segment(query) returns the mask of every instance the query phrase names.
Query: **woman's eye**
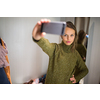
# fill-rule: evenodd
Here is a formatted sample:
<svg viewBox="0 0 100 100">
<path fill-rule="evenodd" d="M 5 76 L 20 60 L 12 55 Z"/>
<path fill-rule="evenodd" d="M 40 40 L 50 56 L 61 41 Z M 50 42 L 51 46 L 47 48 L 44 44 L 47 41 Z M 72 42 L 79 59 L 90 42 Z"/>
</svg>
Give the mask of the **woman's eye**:
<svg viewBox="0 0 100 100">
<path fill-rule="evenodd" d="M 70 36 L 75 36 L 73 34 Z"/>
<path fill-rule="evenodd" d="M 63 35 L 66 36 L 68 35 Z"/>
</svg>

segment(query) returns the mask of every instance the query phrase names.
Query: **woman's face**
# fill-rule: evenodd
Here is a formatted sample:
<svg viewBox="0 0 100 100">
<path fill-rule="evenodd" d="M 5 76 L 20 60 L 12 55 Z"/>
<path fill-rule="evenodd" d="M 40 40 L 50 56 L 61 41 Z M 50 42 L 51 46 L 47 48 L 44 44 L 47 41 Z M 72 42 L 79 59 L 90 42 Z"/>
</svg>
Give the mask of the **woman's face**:
<svg viewBox="0 0 100 100">
<path fill-rule="evenodd" d="M 65 33 L 62 37 L 61 35 L 63 41 L 66 45 L 70 45 L 74 42 L 75 36 L 75 30 L 71 28 L 66 27 L 65 29 Z"/>
</svg>

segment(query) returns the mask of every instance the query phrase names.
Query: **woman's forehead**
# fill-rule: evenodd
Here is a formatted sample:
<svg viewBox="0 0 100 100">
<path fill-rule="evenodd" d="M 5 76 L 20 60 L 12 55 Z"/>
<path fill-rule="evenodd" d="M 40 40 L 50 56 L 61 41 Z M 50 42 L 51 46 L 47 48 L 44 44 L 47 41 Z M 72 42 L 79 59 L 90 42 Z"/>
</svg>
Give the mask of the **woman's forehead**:
<svg viewBox="0 0 100 100">
<path fill-rule="evenodd" d="M 65 29 L 65 34 L 75 34 L 75 30 L 71 28 L 67 27 Z"/>
</svg>

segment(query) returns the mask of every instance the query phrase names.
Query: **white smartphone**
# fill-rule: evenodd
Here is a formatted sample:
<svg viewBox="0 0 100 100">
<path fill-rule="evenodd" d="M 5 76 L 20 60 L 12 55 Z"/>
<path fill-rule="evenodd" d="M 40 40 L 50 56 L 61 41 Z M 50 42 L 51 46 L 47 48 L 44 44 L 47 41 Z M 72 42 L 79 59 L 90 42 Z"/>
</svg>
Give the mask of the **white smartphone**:
<svg viewBox="0 0 100 100">
<path fill-rule="evenodd" d="M 47 23 L 42 23 L 41 30 L 41 32 L 45 32 L 49 34 L 63 35 L 65 31 L 66 26 L 66 22 L 51 22 Z"/>
</svg>

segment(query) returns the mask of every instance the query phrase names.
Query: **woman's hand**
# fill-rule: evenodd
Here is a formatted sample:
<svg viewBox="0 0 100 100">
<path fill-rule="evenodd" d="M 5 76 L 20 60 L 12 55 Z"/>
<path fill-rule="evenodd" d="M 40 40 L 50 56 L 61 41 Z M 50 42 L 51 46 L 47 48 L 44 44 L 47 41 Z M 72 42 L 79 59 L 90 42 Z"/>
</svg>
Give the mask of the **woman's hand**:
<svg viewBox="0 0 100 100">
<path fill-rule="evenodd" d="M 49 23 L 51 21 L 47 19 L 40 19 L 42 20 L 38 21 L 34 28 L 32 33 L 32 37 L 36 40 L 40 40 L 42 36 L 43 37 L 44 37 L 46 33 L 42 32 L 41 34 L 41 27 L 42 23 Z"/>
<path fill-rule="evenodd" d="M 70 77 L 70 81 L 72 81 L 72 83 L 76 83 L 76 78 L 75 80 L 74 74 L 71 79 Z"/>
</svg>

